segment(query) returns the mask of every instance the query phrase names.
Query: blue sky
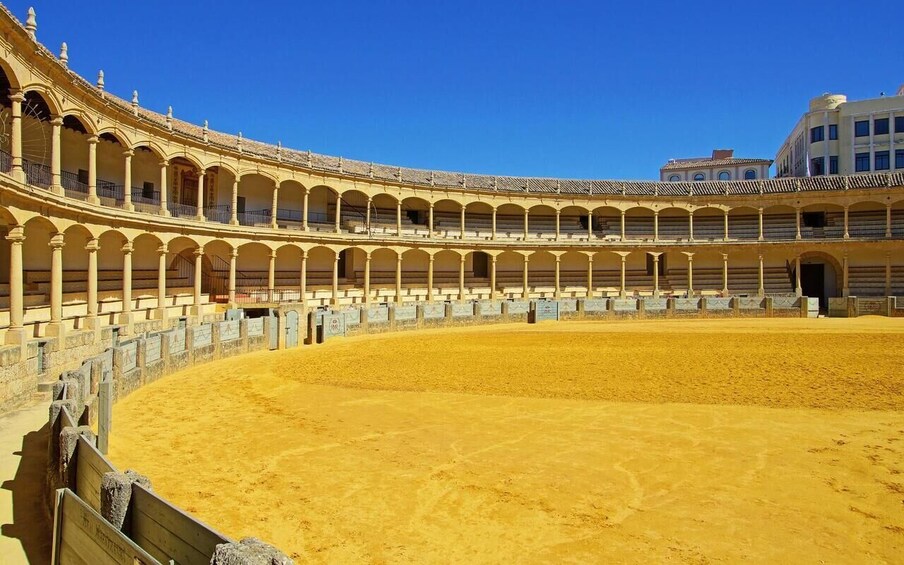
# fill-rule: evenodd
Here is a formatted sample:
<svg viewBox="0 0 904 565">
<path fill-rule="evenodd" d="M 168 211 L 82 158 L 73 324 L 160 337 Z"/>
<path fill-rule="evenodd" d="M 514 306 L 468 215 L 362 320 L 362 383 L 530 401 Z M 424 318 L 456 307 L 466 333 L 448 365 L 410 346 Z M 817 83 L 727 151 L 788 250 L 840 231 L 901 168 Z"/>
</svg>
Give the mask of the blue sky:
<svg viewBox="0 0 904 565">
<path fill-rule="evenodd" d="M 715 147 L 734 147 L 738 156 L 771 158 L 812 97 L 831 90 L 858 99 L 893 93 L 904 80 L 904 46 L 899 29 L 904 17 L 904 2 L 878 0 L 865 5 L 849 2 L 623 2 L 359 1 L 246 3 L 225 1 L 65 2 L 35 1 L 5 3 L 23 22 L 29 4 L 38 11 L 38 39 L 56 53 L 62 40 L 69 44 L 70 67 L 93 82 L 99 68 L 105 71 L 107 90 L 128 99 L 137 88 L 143 106 L 163 113 L 172 104 L 176 117 L 200 124 L 206 118 L 214 129 L 300 149 L 396 165 L 492 174 L 634 179 L 655 178 L 666 159 L 706 155 Z"/>
</svg>

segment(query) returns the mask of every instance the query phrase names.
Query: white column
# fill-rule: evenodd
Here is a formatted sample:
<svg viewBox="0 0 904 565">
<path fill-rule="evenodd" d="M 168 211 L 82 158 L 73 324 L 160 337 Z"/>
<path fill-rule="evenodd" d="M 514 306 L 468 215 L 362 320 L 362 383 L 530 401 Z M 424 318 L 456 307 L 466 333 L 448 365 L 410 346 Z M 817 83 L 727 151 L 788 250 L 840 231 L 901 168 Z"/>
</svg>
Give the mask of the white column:
<svg viewBox="0 0 904 565">
<path fill-rule="evenodd" d="M 687 293 L 689 297 L 694 297 L 693 280 L 693 259 L 694 253 L 686 253 L 688 260 L 688 284 Z"/>
<path fill-rule="evenodd" d="M 591 299 L 594 295 L 593 284 L 593 256 L 591 253 L 588 257 L 587 280 L 587 292 L 586 297 Z"/>
<path fill-rule="evenodd" d="M 496 286 L 496 268 L 497 258 L 495 254 L 490 256 L 491 261 L 490 270 L 490 299 L 495 300 L 497 291 Z"/>
<path fill-rule="evenodd" d="M 397 229 L 396 232 L 397 237 L 402 235 L 401 223 L 402 224 L 401 218 L 402 216 L 401 201 L 397 201 L 396 227 Z"/>
<path fill-rule="evenodd" d="M 169 160 L 162 160 L 159 165 L 160 165 L 160 209 L 159 213 L 164 216 L 169 216 L 170 214 L 168 207 L 168 192 L 167 185 Z"/>
<path fill-rule="evenodd" d="M 303 231 L 309 231 L 308 222 L 309 195 L 309 190 L 306 188 L 303 197 L 302 225 Z"/>
<path fill-rule="evenodd" d="M 10 93 L 9 98 L 11 102 L 11 127 L 10 132 L 11 176 L 21 182 L 26 182 L 26 177 L 23 169 L 22 150 L 22 123 L 21 110 L 24 99 L 24 94 L 20 92 Z"/>
<path fill-rule="evenodd" d="M 332 297 L 331 302 L 334 306 L 338 304 L 339 296 L 338 271 L 340 252 L 336 251 L 334 259 L 332 277 Z"/>
<path fill-rule="evenodd" d="M 276 301 L 275 290 L 275 276 L 276 258 L 277 254 L 275 250 L 271 250 L 268 266 L 268 299 L 271 303 Z"/>
<path fill-rule="evenodd" d="M 403 300 L 402 299 L 402 254 L 397 252 L 397 258 L 395 278 L 395 302 L 400 304 Z"/>
<path fill-rule="evenodd" d="M 201 169 L 199 173 L 198 184 L 197 188 L 196 217 L 196 221 L 205 221 L 204 206 L 205 180 L 205 169 Z"/>
<path fill-rule="evenodd" d="M 843 287 L 842 291 L 843 293 L 843 297 L 849 296 L 849 264 L 848 255 L 845 253 L 843 256 L 842 266 L 843 268 Z"/>
<path fill-rule="evenodd" d="M 722 290 L 723 296 L 727 296 L 729 292 L 728 287 L 728 253 L 722 254 L 723 260 L 722 276 L 723 282 L 723 286 Z"/>
<path fill-rule="evenodd" d="M 654 286 L 653 295 L 656 299 L 660 296 L 659 283 L 659 259 L 660 253 L 651 253 L 653 260 L 653 280 Z"/>
<path fill-rule="evenodd" d="M 341 217 L 341 201 L 342 203 L 341 195 L 337 194 L 336 200 L 335 215 L 335 233 L 340 233 Z"/>
<path fill-rule="evenodd" d="M 434 255 L 430 254 L 428 263 L 427 282 L 427 298 L 428 302 L 433 302 L 434 271 Z"/>
<path fill-rule="evenodd" d="M 849 231 L 849 206 L 845 204 L 844 209 L 844 231 L 843 238 L 846 239 L 850 238 Z"/>
<path fill-rule="evenodd" d="M 693 211 L 689 211 L 689 239 L 690 241 L 694 241 L 694 222 L 693 220 L 694 216 Z"/>
<path fill-rule="evenodd" d="M 50 240 L 48 245 L 51 249 L 51 278 L 50 301 L 50 323 L 47 328 L 48 335 L 60 336 L 63 332 L 62 325 L 62 305 L 63 287 L 62 251 L 65 244 L 63 233 L 56 233 Z"/>
<path fill-rule="evenodd" d="M 55 116 L 50 122 L 52 127 L 51 146 L 51 191 L 57 194 L 64 194 L 61 184 L 61 127 L 64 119 Z"/>
<path fill-rule="evenodd" d="M 491 238 L 493 240 L 495 240 L 497 235 L 497 209 L 494 207 L 492 210 Z"/>
<path fill-rule="evenodd" d="M 228 280 L 228 301 L 230 305 L 236 305 L 236 279 L 237 263 L 238 249 L 233 247 L 230 251 L 229 271 Z M 304 294 L 303 289 L 301 295 L 303 301 Z"/>
<path fill-rule="evenodd" d="M 124 162 L 124 195 L 123 208 L 126 210 L 131 211 L 135 210 L 132 201 L 132 158 L 134 154 L 133 150 L 130 149 L 123 152 Z"/>
<path fill-rule="evenodd" d="M 195 314 L 200 314 L 202 286 L 203 249 L 199 247 L 194 252 L 195 260 L 193 274 L 194 280 L 193 305 L 196 310 Z"/>
<path fill-rule="evenodd" d="M 466 255 L 462 254 L 460 258 L 459 279 L 459 300 L 465 300 L 465 271 Z"/>
<path fill-rule="evenodd" d="M 627 255 L 623 254 L 620 254 L 621 261 L 620 264 L 620 292 L 619 294 L 621 298 L 626 298 L 626 259 Z"/>
<path fill-rule="evenodd" d="M 233 182 L 231 198 L 230 217 L 230 225 L 239 225 L 238 216 L 238 198 L 239 184 L 240 180 L 239 177 L 235 177 Z"/>
<path fill-rule="evenodd" d="M 658 213 L 659 214 L 658 210 L 654 210 L 654 225 L 653 242 L 658 241 L 659 238 L 658 233 L 659 217 Z"/>
<path fill-rule="evenodd" d="M 801 211 L 800 207 L 795 209 L 796 232 L 795 239 L 800 240 L 802 236 L 801 233 Z"/>
<path fill-rule="evenodd" d="M 758 240 L 764 240 L 764 222 L 763 215 L 764 213 L 763 208 L 758 208 Z"/>
<path fill-rule="evenodd" d="M 96 156 L 97 146 L 99 139 L 97 136 L 92 136 L 87 139 L 88 147 L 88 196 L 87 200 L 89 203 L 96 204 L 100 202 L 97 193 L 97 171 Z"/>
<path fill-rule="evenodd" d="M 887 251 L 886 255 L 885 270 L 885 290 L 884 292 L 885 296 L 890 296 L 891 294 L 892 269 L 891 268 L 891 253 Z"/>
<path fill-rule="evenodd" d="M 555 239 L 557 242 L 560 238 L 560 217 L 561 211 L 557 209 L 555 212 Z"/>
<path fill-rule="evenodd" d="M 371 298 L 370 287 L 371 263 L 371 252 L 367 251 L 369 252 L 365 252 L 364 286 L 364 304 L 370 303 Z M 431 259 L 432 262 L 432 256 Z"/>
<path fill-rule="evenodd" d="M 278 200 L 279 187 L 279 183 L 276 183 L 273 189 L 272 195 L 271 212 L 271 228 L 277 228 Z"/>
<path fill-rule="evenodd" d="M 593 239 L 593 218 L 592 211 L 588 211 L 588 239 Z"/>
<path fill-rule="evenodd" d="M 798 297 L 802 296 L 801 273 L 801 259 L 799 255 L 795 257 L 795 292 Z"/>
<path fill-rule="evenodd" d="M 120 317 L 120 323 L 128 327 L 131 325 L 132 317 L 132 261 L 133 243 L 127 242 L 122 246 L 123 258 L 123 275 L 122 298 L 122 305 Z"/>
<path fill-rule="evenodd" d="M 554 276 L 555 288 L 554 296 L 556 300 L 561 299 L 560 270 L 560 266 L 561 258 L 558 254 L 555 257 L 555 272 Z"/>
<path fill-rule="evenodd" d="M 429 237 L 433 237 L 434 233 L 434 204 L 430 202 L 429 206 L 428 217 L 428 229 Z"/>
<path fill-rule="evenodd" d="M 158 319 L 165 320 L 167 316 L 167 276 L 166 278 L 168 245 L 165 243 L 158 246 L 158 292 L 157 303 Z"/>
<path fill-rule="evenodd" d="M 25 340 L 24 330 L 23 269 L 23 245 L 25 238 L 23 226 L 12 227 L 5 239 L 10 242 L 10 262 L 9 266 L 10 272 L 10 294 L 9 298 L 10 310 L 10 322 L 6 337 L 6 344 L 21 343 Z"/>
<path fill-rule="evenodd" d="M 88 326 L 94 328 L 96 324 L 96 319 L 98 315 L 98 283 L 97 252 L 99 249 L 99 241 L 96 239 L 90 239 L 85 248 L 88 253 L 88 274 L 87 297 L 87 305 L 86 310 L 88 321 Z"/>
<path fill-rule="evenodd" d="M 524 255 L 523 266 L 523 290 L 522 299 L 529 299 L 529 255 Z"/>
<path fill-rule="evenodd" d="M 626 211 L 622 210 L 620 213 L 620 235 L 621 241 L 626 241 Z"/>
<path fill-rule="evenodd" d="M 729 241 L 729 210 L 725 210 L 724 213 L 724 238 L 723 236 L 724 241 Z"/>
<path fill-rule="evenodd" d="M 763 256 L 761 253 L 758 257 L 758 296 L 765 296 L 764 279 L 764 263 Z"/>
<path fill-rule="evenodd" d="M 301 254 L 300 284 L 300 298 L 302 303 L 306 304 L 306 282 L 307 260 L 307 251 L 302 249 Z"/>
<path fill-rule="evenodd" d="M 529 210 L 525 209 L 524 212 L 524 240 L 527 240 L 529 237 Z"/>
</svg>

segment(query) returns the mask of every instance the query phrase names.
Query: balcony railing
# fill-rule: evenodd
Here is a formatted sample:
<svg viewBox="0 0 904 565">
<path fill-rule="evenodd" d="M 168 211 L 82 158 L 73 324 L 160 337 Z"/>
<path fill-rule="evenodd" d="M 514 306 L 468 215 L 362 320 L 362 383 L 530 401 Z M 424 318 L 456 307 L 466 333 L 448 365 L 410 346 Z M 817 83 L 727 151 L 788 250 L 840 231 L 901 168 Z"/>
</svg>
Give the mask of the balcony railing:
<svg viewBox="0 0 904 565">
<path fill-rule="evenodd" d="M 228 224 L 231 219 L 231 205 L 217 205 L 215 206 L 208 206 L 204 208 L 204 214 L 207 220 L 220 223 Z"/>
<path fill-rule="evenodd" d="M 168 202 L 168 209 L 172 217 L 189 218 L 197 218 L 197 207 L 195 206 L 172 202 Z"/>
<path fill-rule="evenodd" d="M 245 226 L 271 226 L 271 210 L 260 210 L 258 211 L 251 211 L 239 212 L 237 215 L 239 224 Z"/>
<path fill-rule="evenodd" d="M 39 163 L 33 163 L 27 160 L 23 159 L 23 167 L 26 177 L 26 183 L 43 188 L 50 188 L 52 175 L 49 167 Z"/>
<path fill-rule="evenodd" d="M 7 151 L 0 150 L 0 172 L 8 173 L 10 170 L 12 161 L 11 156 Z"/>
<path fill-rule="evenodd" d="M 141 187 L 132 187 L 132 202 L 136 211 L 155 214 L 159 213 L 160 207 L 160 193 L 157 191 L 146 191 Z"/>
</svg>

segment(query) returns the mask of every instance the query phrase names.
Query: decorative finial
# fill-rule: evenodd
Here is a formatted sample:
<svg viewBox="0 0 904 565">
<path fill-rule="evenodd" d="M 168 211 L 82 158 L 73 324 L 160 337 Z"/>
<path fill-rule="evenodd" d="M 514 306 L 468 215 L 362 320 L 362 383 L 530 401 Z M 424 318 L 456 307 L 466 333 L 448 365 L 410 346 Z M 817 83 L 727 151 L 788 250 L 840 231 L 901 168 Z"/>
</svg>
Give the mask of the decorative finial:
<svg viewBox="0 0 904 565">
<path fill-rule="evenodd" d="M 66 42 L 61 43 L 61 48 L 59 58 L 63 66 L 68 68 L 68 46 Z"/>
<path fill-rule="evenodd" d="M 338 161 L 338 170 L 341 174 L 343 171 L 343 161 L 341 156 L 339 156 Z"/>
<path fill-rule="evenodd" d="M 172 130 L 173 110 L 172 106 L 168 106 L 166 117 L 166 125 L 169 130 Z"/>
<path fill-rule="evenodd" d="M 237 145 L 239 153 L 243 153 L 242 140 L 243 142 L 243 136 L 242 131 L 238 132 L 238 136 Z"/>
<path fill-rule="evenodd" d="M 374 166 L 373 162 L 370 162 L 369 169 L 369 174 L 370 178 L 373 178 L 374 176 Z"/>
<path fill-rule="evenodd" d="M 307 155 L 307 166 L 312 168 L 313 164 L 312 154 L 311 150 L 308 150 Z"/>
<path fill-rule="evenodd" d="M 104 77 L 104 72 L 103 70 L 99 70 L 96 84 L 98 89 L 103 92 L 105 84 Z"/>
<path fill-rule="evenodd" d="M 277 141 L 277 158 L 281 163 L 282 157 L 282 146 L 281 141 Z"/>
<path fill-rule="evenodd" d="M 27 17 L 25 25 L 26 30 L 31 39 L 36 40 L 36 32 L 37 28 L 36 15 L 35 11 L 33 7 L 29 7 L 28 10 Z"/>
<path fill-rule="evenodd" d="M 208 134 L 209 132 L 208 124 L 208 120 L 204 120 L 202 133 L 204 142 L 207 143 L 209 142 L 209 138 Z"/>
<path fill-rule="evenodd" d="M 139 97 L 138 92 L 139 91 L 135 90 L 133 92 L 131 104 L 133 109 L 133 113 L 136 117 L 138 115 L 139 101 Z"/>
</svg>

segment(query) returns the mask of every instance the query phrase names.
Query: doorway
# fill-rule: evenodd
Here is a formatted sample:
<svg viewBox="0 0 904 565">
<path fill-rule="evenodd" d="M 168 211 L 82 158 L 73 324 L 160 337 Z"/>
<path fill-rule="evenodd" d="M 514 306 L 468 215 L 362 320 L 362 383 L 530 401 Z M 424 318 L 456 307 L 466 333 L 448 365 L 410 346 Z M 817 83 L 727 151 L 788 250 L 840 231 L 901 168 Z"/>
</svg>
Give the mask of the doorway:
<svg viewBox="0 0 904 565">
<path fill-rule="evenodd" d="M 818 297 L 820 310 L 825 309 L 828 307 L 825 289 L 825 265 L 820 263 L 812 264 L 801 264 L 801 286 L 803 295 L 809 297 Z"/>
</svg>

